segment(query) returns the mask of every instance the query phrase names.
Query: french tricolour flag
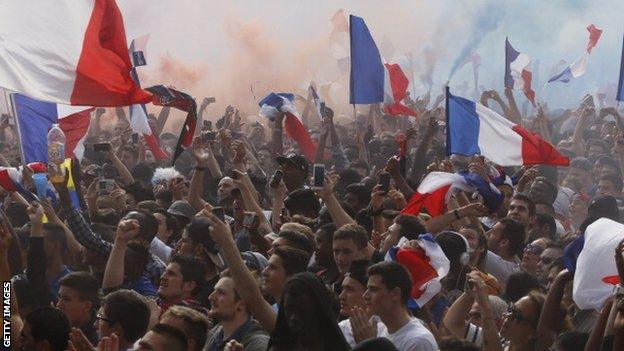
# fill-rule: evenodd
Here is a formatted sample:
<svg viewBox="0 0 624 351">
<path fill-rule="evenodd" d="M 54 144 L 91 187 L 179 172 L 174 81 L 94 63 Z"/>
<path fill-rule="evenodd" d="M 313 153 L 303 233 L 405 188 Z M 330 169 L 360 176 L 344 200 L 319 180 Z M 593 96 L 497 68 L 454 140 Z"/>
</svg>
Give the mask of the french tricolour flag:
<svg viewBox="0 0 624 351">
<path fill-rule="evenodd" d="M 447 155 L 456 154 L 469 156 L 474 155 L 483 155 L 496 164 L 502 166 L 512 166 L 542 164 L 569 166 L 569 159 L 560 154 L 553 146 L 536 135 L 515 124 L 479 103 L 460 97 L 452 95 L 447 88 L 447 138 L 446 142 Z"/>
<path fill-rule="evenodd" d="M 294 94 L 288 93 L 274 93 L 272 92 L 261 100 L 258 105 L 261 107 L 260 115 L 273 119 L 279 111 L 285 113 L 284 126 L 287 135 L 297 142 L 300 151 L 308 160 L 313 161 L 315 157 L 317 146 L 312 140 L 308 131 L 303 125 L 297 116 L 298 115 L 294 103 Z"/>
<path fill-rule="evenodd" d="M 122 16 L 114 0 L 65 0 L 43 1 L 3 0 L 0 5 L 0 86 L 26 94 L 36 99 L 69 105 L 108 106 L 126 106 L 136 103 L 145 103 L 151 100 L 150 94 L 140 89 L 129 76 L 131 67 Z"/>
<path fill-rule="evenodd" d="M 558 81 L 566 83 L 570 81 L 573 77 L 574 78 L 581 76 L 586 72 L 589 55 L 592 49 L 596 46 L 599 39 L 602 33 L 602 30 L 596 27 L 592 24 L 587 27 L 589 34 L 589 38 L 587 46 L 585 51 L 580 57 L 558 74 L 552 77 L 548 81 L 548 83 Z"/>
<path fill-rule="evenodd" d="M 12 98 L 19 134 L 23 159 L 23 163 L 40 162 L 48 162 L 47 134 L 52 125 L 58 123 L 66 136 L 65 156 L 69 158 L 75 156 L 81 159 L 84 153 L 83 141 L 89 128 L 91 111 L 94 109 L 81 106 L 71 106 L 39 101 L 30 98 L 24 95 L 15 93 Z"/>
<path fill-rule="evenodd" d="M 444 214 L 447 209 L 446 203 L 453 193 L 457 191 L 478 192 L 482 197 L 484 201 L 484 205 L 493 211 L 499 208 L 503 200 L 503 195 L 496 187 L 482 178 L 477 174 L 465 171 L 456 173 L 438 172 L 431 172 L 423 179 L 417 190 L 411 197 L 407 205 L 400 213 L 407 214 L 418 215 L 424 208 L 430 216 L 435 217 Z"/>
<path fill-rule="evenodd" d="M 362 18 L 351 15 L 350 20 L 351 73 L 350 78 L 350 104 L 365 104 L 384 103 L 386 112 L 395 115 L 409 115 L 416 116 L 416 112 L 401 104 L 402 100 L 407 96 L 406 92 L 409 82 L 407 78 L 398 64 L 384 64 L 377 46 L 367 26 Z"/>
<path fill-rule="evenodd" d="M 531 61 L 528 55 L 519 52 L 514 49 L 506 37 L 505 60 L 505 88 L 522 90 L 529 101 L 535 106 L 535 93 L 531 87 L 532 75 L 530 68 Z"/>
</svg>

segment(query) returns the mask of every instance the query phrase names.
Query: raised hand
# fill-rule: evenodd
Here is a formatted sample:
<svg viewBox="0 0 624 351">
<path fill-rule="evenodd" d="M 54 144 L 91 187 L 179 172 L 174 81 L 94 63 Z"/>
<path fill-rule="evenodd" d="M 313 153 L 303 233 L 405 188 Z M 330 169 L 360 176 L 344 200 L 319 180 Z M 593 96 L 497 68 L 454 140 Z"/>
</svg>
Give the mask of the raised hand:
<svg viewBox="0 0 624 351">
<path fill-rule="evenodd" d="M 202 136 L 198 136 L 194 138 L 192 146 L 192 154 L 199 166 L 205 166 L 210 158 L 210 152 L 212 151 L 210 147 L 204 140 Z"/>
<path fill-rule="evenodd" d="M 138 235 L 140 227 L 139 226 L 139 221 L 132 219 L 121 220 L 117 227 L 115 240 L 120 240 L 124 242 L 127 242 L 134 238 Z"/>
<path fill-rule="evenodd" d="M 211 212 L 207 213 L 204 214 L 208 220 L 210 224 L 210 228 L 209 230 L 210 234 L 215 242 L 221 244 L 225 243 L 229 240 L 233 240 L 232 238 L 232 234 L 230 226 L 222 221 L 216 216 Z"/>
<path fill-rule="evenodd" d="M 27 208 L 27 213 L 30 220 L 33 226 L 41 226 L 42 224 L 43 217 L 44 213 L 43 207 L 38 203 L 36 202 L 32 202 Z"/>
</svg>

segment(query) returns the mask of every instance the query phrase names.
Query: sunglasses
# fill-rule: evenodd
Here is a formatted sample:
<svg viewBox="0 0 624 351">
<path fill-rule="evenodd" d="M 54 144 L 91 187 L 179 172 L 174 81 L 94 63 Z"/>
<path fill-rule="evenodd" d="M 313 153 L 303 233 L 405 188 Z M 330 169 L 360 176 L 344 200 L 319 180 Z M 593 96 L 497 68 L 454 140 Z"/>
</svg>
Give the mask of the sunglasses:
<svg viewBox="0 0 624 351">
<path fill-rule="evenodd" d="M 96 319 L 104 321 L 111 324 L 116 323 L 112 320 L 107 318 L 100 314 L 97 314 L 96 317 Z"/>
<path fill-rule="evenodd" d="M 544 250 L 543 248 L 537 245 L 534 245 L 530 244 L 526 246 L 524 250 L 524 253 L 534 254 L 536 255 L 540 255 Z"/>
<path fill-rule="evenodd" d="M 517 309 L 517 307 L 513 304 L 511 304 L 508 308 L 506 314 L 508 317 L 514 320 L 519 323 L 523 322 L 523 321 L 528 323 L 529 324 L 534 327 L 536 327 L 535 323 L 530 320 L 523 315 L 521 311 Z"/>
</svg>

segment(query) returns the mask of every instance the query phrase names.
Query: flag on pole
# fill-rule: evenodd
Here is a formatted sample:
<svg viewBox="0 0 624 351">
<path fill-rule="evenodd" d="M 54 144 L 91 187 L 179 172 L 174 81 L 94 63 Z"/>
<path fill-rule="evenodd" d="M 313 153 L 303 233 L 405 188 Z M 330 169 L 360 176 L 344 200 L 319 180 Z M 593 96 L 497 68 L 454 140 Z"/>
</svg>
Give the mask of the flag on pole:
<svg viewBox="0 0 624 351">
<path fill-rule="evenodd" d="M 316 91 L 316 90 L 312 84 L 310 84 L 309 88 L 313 99 L 314 104 L 318 114 L 319 118 L 323 118 L 322 111 L 322 107 L 326 104 L 320 98 Z"/>
<path fill-rule="evenodd" d="M 130 106 L 130 125 L 133 131 L 142 136 L 156 160 L 162 160 L 169 157 L 168 153 L 163 150 L 160 146 L 158 136 L 153 131 L 149 125 L 146 108 L 144 104 L 134 104 Z M 140 83 L 136 67 L 146 65 L 145 53 L 147 42 L 149 35 L 145 35 L 132 40 L 129 50 L 132 60 L 133 66 L 131 70 L 131 75 L 136 84 L 140 87 Z"/>
<path fill-rule="evenodd" d="M 531 60 L 526 54 L 516 51 L 512 46 L 507 37 L 506 39 L 505 46 L 505 88 L 522 90 L 527 98 L 534 107 L 535 105 L 535 93 L 531 87 L 532 79 L 532 73 L 530 69 Z"/>
<path fill-rule="evenodd" d="M 40 100 L 70 105 L 107 106 L 126 106 L 150 101 L 150 94 L 140 89 L 130 78 L 131 61 L 128 54 L 126 38 L 122 15 L 114 0 L 75 1 L 71 0 L 39 1 L 5 0 L 0 3 L 0 74 L 0 87 L 23 93 Z"/>
<path fill-rule="evenodd" d="M 415 112 L 400 103 L 405 98 L 409 81 L 398 64 L 384 64 L 374 40 L 362 18 L 350 15 L 351 57 L 350 96 L 350 104 L 364 104 L 383 103 L 387 106 L 386 111 L 391 114 L 404 114 L 416 116 Z"/>
<path fill-rule="evenodd" d="M 616 99 L 618 101 L 623 101 L 624 99 L 624 37 L 623 39 L 622 50 L 620 68 L 619 82 L 618 85 Z"/>
<path fill-rule="evenodd" d="M 89 127 L 92 107 L 87 108 L 83 106 L 69 106 L 35 100 L 16 92 L 12 96 L 15 117 L 17 122 L 22 153 L 22 163 L 41 162 L 48 162 L 47 132 L 56 122 L 65 134 L 66 139 L 65 152 L 65 157 L 71 157 L 75 156 L 81 159 L 84 153 L 83 142 Z"/>
<path fill-rule="evenodd" d="M 570 65 L 565 67 L 563 71 L 549 79 L 547 83 L 558 81 L 566 83 L 570 81 L 572 78 L 576 78 L 583 75 L 586 72 L 589 55 L 591 51 L 596 45 L 603 31 L 599 29 L 593 25 L 588 26 L 587 29 L 589 33 L 589 40 L 585 52 L 576 60 Z"/>
<path fill-rule="evenodd" d="M 569 159 L 560 154 L 553 146 L 536 135 L 515 124 L 479 103 L 457 96 L 452 95 L 447 87 L 447 137 L 446 141 L 447 155 L 456 154 L 469 156 L 474 155 L 483 155 L 496 164 L 502 166 L 512 166 L 542 164 L 569 166 Z"/>
<path fill-rule="evenodd" d="M 31 192 L 25 188 L 22 184 L 22 177 L 21 172 L 17 169 L 13 167 L 0 167 L 0 187 L 1 187 L 8 192 L 16 192 L 21 195 L 29 202 L 37 201 L 37 197 Z"/>
<path fill-rule="evenodd" d="M 271 92 L 258 103 L 261 108 L 260 115 L 273 119 L 279 110 L 285 114 L 284 127 L 287 135 L 297 142 L 300 151 L 308 160 L 313 161 L 315 158 L 317 146 L 312 140 L 308 131 L 303 125 L 297 116 L 297 112 L 294 105 L 294 95 L 290 93 L 275 93 Z"/>
<path fill-rule="evenodd" d="M 175 164 L 176 159 L 183 151 L 191 146 L 197 123 L 197 106 L 194 98 L 187 94 L 162 85 L 157 85 L 145 89 L 153 94 L 153 98 L 152 103 L 159 106 L 165 106 L 172 107 L 187 112 L 184 124 L 181 130 L 173 157 L 172 164 Z"/>
</svg>

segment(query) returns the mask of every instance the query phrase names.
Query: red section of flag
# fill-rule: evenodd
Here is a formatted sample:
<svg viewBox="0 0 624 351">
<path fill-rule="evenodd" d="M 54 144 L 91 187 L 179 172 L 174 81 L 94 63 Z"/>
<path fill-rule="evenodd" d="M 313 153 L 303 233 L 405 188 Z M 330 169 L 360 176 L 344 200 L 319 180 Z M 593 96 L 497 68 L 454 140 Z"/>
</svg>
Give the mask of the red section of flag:
<svg viewBox="0 0 624 351">
<path fill-rule="evenodd" d="M 130 61 L 122 16 L 114 0 L 96 0 L 85 35 L 81 54 L 76 69 L 76 79 L 70 102 L 74 105 L 109 106 L 126 106 L 137 103 L 148 103 L 151 99 L 151 95 L 142 89 L 131 79 L 130 72 L 132 66 Z"/>
<path fill-rule="evenodd" d="M 443 214 L 446 210 L 446 195 L 452 185 L 447 185 L 442 187 L 431 193 L 423 194 L 416 192 L 412 195 L 406 207 L 400 213 L 407 214 L 418 215 L 424 208 L 430 216 L 435 217 Z"/>
<path fill-rule="evenodd" d="M 1 170 L 0 171 L 0 186 L 4 189 L 9 192 L 14 192 L 18 191 L 18 189 L 13 181 L 10 177 L 9 172 L 5 169 Z"/>
<path fill-rule="evenodd" d="M 339 9 L 332 17 L 331 20 L 333 27 L 331 34 L 342 33 L 340 32 L 348 33 L 349 29 L 349 25 L 345 14 L 343 9 Z"/>
<path fill-rule="evenodd" d="M 389 74 L 390 82 L 394 103 L 390 105 L 385 106 L 385 111 L 392 115 L 404 115 L 417 116 L 416 112 L 401 103 L 401 102 L 407 95 L 407 88 L 409 84 L 409 81 L 398 64 L 390 64 L 386 63 L 385 66 Z"/>
<path fill-rule="evenodd" d="M 161 160 L 166 159 L 170 156 L 163 150 L 162 150 L 155 135 L 153 134 L 148 135 L 144 134 L 143 133 L 143 137 L 148 147 L 154 156 L 156 160 Z"/>
<path fill-rule="evenodd" d="M 591 51 L 596 45 L 602 33 L 602 30 L 597 28 L 594 24 L 592 24 L 587 27 L 587 29 L 589 32 L 589 41 L 587 47 L 587 52 L 591 54 Z"/>
<path fill-rule="evenodd" d="M 521 74 L 523 82 L 523 91 L 528 100 L 532 103 L 533 106 L 536 106 L 535 101 L 535 93 L 531 86 L 532 78 L 532 72 L 526 69 L 524 69 Z"/>
<path fill-rule="evenodd" d="M 71 159 L 74 155 L 74 151 L 77 145 L 87 132 L 90 124 L 92 108 L 58 119 L 59 126 L 65 134 L 66 139 L 65 152 L 65 156 Z"/>
<path fill-rule="evenodd" d="M 396 261 L 404 266 L 409 272 L 412 278 L 413 285 L 412 283 L 411 297 L 416 299 L 420 297 L 426 290 L 421 288 L 428 282 L 437 277 L 438 275 L 435 269 L 430 265 L 430 260 L 425 251 L 421 247 L 414 249 L 411 248 L 407 249 L 399 249 L 396 256 Z"/>
<path fill-rule="evenodd" d="M 602 281 L 608 284 L 612 285 L 616 285 L 620 283 L 620 280 L 618 275 L 613 275 L 615 276 L 607 276 L 602 278 Z"/>
<path fill-rule="evenodd" d="M 307 129 L 303 125 L 299 119 L 291 113 L 287 112 L 285 114 L 284 127 L 287 135 L 297 142 L 300 151 L 309 161 L 314 161 L 317 149 L 317 145 L 313 142 L 309 133 Z"/>
<path fill-rule="evenodd" d="M 538 136 L 526 130 L 520 126 L 518 125 L 511 128 L 522 137 L 522 149 L 523 165 L 543 164 L 547 164 L 561 166 L 569 166 L 569 159 L 558 152 L 555 147 L 543 140 Z"/>
</svg>

